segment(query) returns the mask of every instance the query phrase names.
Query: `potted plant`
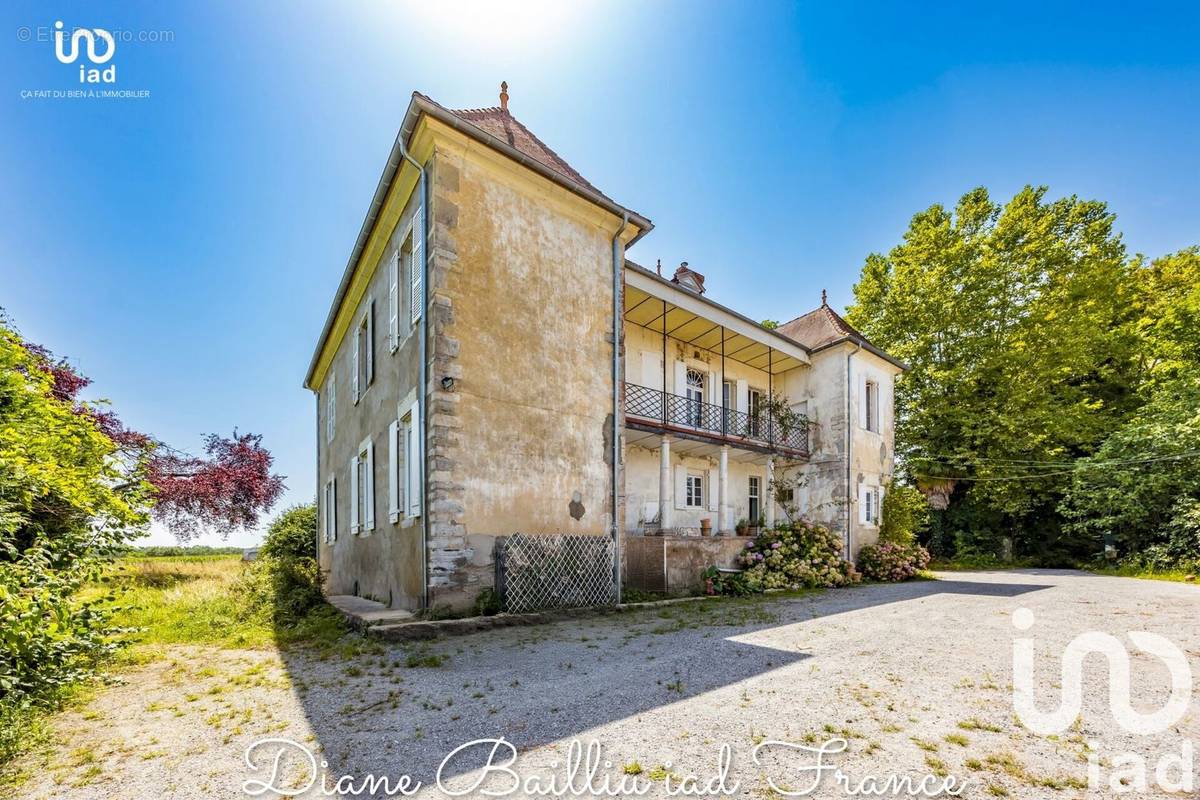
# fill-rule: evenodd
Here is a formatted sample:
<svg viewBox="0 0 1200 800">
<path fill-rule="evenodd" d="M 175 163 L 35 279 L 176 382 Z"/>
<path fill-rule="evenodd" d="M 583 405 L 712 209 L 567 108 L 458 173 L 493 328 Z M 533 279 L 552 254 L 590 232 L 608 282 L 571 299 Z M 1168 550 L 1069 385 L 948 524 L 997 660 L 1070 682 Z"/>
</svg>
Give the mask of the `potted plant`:
<svg viewBox="0 0 1200 800">
<path fill-rule="evenodd" d="M 701 528 L 701 536 L 712 536 L 712 522 L 711 518 L 704 518 L 700 520 Z"/>
<path fill-rule="evenodd" d="M 735 525 L 735 531 L 737 536 L 743 537 L 748 535 L 749 525 L 747 518 L 740 518 Z"/>
</svg>

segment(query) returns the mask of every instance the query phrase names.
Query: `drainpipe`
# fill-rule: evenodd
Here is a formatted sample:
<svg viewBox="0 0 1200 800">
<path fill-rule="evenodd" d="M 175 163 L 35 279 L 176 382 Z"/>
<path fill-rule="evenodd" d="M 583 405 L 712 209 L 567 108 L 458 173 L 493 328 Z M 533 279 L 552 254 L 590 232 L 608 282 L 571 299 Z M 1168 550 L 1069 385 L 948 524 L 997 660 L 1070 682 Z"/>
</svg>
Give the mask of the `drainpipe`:
<svg viewBox="0 0 1200 800">
<path fill-rule="evenodd" d="M 619 498 L 620 421 L 620 383 L 621 293 L 623 266 L 620 238 L 628 224 L 628 212 L 624 212 L 620 226 L 612 237 L 613 283 L 612 328 L 613 336 L 612 377 L 613 385 L 612 410 L 612 522 L 614 549 L 614 578 L 616 590 L 616 602 L 620 604 L 622 595 L 620 533 L 618 520 Z"/>
<path fill-rule="evenodd" d="M 420 220 L 423 249 L 421 264 L 422 308 L 418 323 L 419 367 L 417 399 L 418 405 L 418 415 L 421 421 L 421 462 L 420 467 L 422 582 L 421 609 L 429 609 L 429 560 L 428 551 L 429 529 L 427 448 L 428 436 L 427 391 L 428 377 L 427 373 L 428 331 L 427 320 L 429 305 L 428 261 L 429 257 L 427 176 L 425 167 L 410 156 L 402 133 L 396 140 L 401 156 L 418 170 L 419 180 L 418 188 L 420 201 L 417 212 L 420 216 Z"/>
<path fill-rule="evenodd" d="M 851 560 L 851 504 L 852 444 L 853 424 L 851 418 L 851 405 L 852 379 L 851 358 L 862 349 L 861 343 L 856 343 L 856 349 L 846 355 L 846 380 L 845 384 L 846 398 L 845 406 L 846 434 L 845 440 L 846 454 L 845 485 L 845 515 L 844 556 L 846 560 Z"/>
</svg>

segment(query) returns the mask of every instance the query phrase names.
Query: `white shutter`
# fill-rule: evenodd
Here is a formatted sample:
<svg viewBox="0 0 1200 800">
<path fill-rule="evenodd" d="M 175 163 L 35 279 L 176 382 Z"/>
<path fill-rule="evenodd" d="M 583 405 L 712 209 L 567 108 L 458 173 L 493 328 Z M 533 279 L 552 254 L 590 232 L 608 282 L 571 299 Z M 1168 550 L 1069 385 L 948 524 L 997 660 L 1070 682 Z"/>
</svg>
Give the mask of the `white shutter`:
<svg viewBox="0 0 1200 800">
<path fill-rule="evenodd" d="M 749 413 L 749 392 L 748 381 L 744 379 L 738 379 L 736 382 L 736 411 L 743 413 Z"/>
<path fill-rule="evenodd" d="M 338 523 L 337 506 L 337 484 L 335 475 L 331 480 L 331 500 L 330 504 L 331 526 L 332 532 L 331 537 L 331 541 L 335 541 L 337 537 L 337 527 Z"/>
<path fill-rule="evenodd" d="M 661 391 L 663 390 L 662 357 L 660 353 L 643 351 L 641 355 L 641 368 L 640 385 Z"/>
<path fill-rule="evenodd" d="M 878 524 L 882 519 L 882 501 L 884 493 L 884 489 L 881 487 L 875 490 L 875 520 Z"/>
<path fill-rule="evenodd" d="M 717 472 L 710 469 L 705 472 L 703 491 L 705 491 L 708 510 L 714 512 L 719 511 L 719 500 L 717 486 Z"/>
<path fill-rule="evenodd" d="M 686 373 L 687 369 L 684 361 L 674 361 L 674 382 L 670 391 L 674 394 L 681 396 L 686 396 Z"/>
<path fill-rule="evenodd" d="M 389 520 L 394 523 L 399 520 L 400 500 L 398 492 L 399 486 L 399 455 L 397 439 L 398 439 L 399 423 L 396 419 L 389 423 L 387 435 L 388 475 Z"/>
<path fill-rule="evenodd" d="M 675 494 L 675 509 L 686 509 L 686 487 L 687 471 L 685 467 L 678 464 L 675 468 L 674 482 Z"/>
<path fill-rule="evenodd" d="M 412 227 L 412 240 L 410 274 L 410 321 L 415 325 L 420 318 L 424 303 L 423 270 L 423 251 L 422 208 L 418 207 L 415 212 Z"/>
<path fill-rule="evenodd" d="M 360 337 L 358 328 L 356 326 L 353 330 L 352 378 L 352 394 L 353 402 L 357 403 L 360 395 L 359 376 L 360 350 Z"/>
<path fill-rule="evenodd" d="M 375 527 L 375 507 L 374 462 L 373 456 L 374 448 L 374 441 L 368 441 L 366 449 L 367 460 L 366 458 L 365 480 L 366 484 L 365 491 L 365 528 L 372 531 Z"/>
<path fill-rule="evenodd" d="M 867 410 L 868 403 L 867 400 L 867 394 L 869 386 L 865 378 L 860 381 L 859 406 L 859 426 L 865 429 L 868 427 Z"/>
<path fill-rule="evenodd" d="M 370 300 L 367 306 L 365 322 L 365 341 L 366 351 L 365 378 L 367 386 L 371 385 L 373 381 L 374 371 L 374 361 L 373 357 L 374 349 L 373 313 L 374 307 L 374 301 Z"/>
<path fill-rule="evenodd" d="M 710 370 L 707 374 L 707 383 L 708 395 L 707 402 L 712 405 L 721 406 L 721 384 L 718 373 Z"/>
<path fill-rule="evenodd" d="M 422 512 L 421 474 L 423 467 L 423 423 L 420 417 L 420 405 L 414 404 L 411 413 L 411 428 L 408 436 L 409 442 L 409 451 L 408 470 L 410 478 L 409 483 L 409 515 L 415 517 L 420 516 Z"/>
<path fill-rule="evenodd" d="M 350 459 L 350 529 L 351 533 L 357 533 L 359 528 L 358 509 L 359 509 L 358 494 L 360 489 L 358 478 L 358 456 L 356 455 Z"/>
<path fill-rule="evenodd" d="M 394 351 L 398 347 L 399 335 L 398 321 L 399 311 L 398 284 L 399 278 L 399 249 L 393 253 L 389 263 L 388 286 L 388 336 L 389 348 Z"/>
</svg>

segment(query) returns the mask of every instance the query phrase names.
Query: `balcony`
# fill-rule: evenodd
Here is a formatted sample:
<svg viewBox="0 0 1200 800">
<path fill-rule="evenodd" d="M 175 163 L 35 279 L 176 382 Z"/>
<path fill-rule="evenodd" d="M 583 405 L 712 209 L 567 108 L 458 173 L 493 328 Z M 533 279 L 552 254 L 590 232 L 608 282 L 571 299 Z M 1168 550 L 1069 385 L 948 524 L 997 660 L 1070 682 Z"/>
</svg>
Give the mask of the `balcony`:
<svg viewBox="0 0 1200 800">
<path fill-rule="evenodd" d="M 806 459 L 809 454 L 809 421 L 802 417 L 799 424 L 786 425 L 765 410 L 755 413 L 746 413 L 632 383 L 624 383 L 625 412 L 628 424 L 639 427 L 647 427 L 694 437 L 700 437 L 759 451 L 778 452 Z"/>
</svg>

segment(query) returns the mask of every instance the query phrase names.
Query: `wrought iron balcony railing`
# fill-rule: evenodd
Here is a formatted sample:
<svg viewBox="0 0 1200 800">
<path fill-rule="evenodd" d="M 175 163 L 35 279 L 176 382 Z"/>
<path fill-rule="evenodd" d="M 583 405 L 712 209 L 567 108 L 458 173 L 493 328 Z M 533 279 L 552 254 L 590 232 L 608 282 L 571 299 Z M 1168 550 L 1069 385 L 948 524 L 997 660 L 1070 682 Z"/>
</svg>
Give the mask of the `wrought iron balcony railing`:
<svg viewBox="0 0 1200 800">
<path fill-rule="evenodd" d="M 742 440 L 776 449 L 784 449 L 808 455 L 809 450 L 809 424 L 806 417 L 796 424 L 786 425 L 765 410 L 755 413 L 746 413 L 694 399 L 631 383 L 625 383 L 625 412 L 627 416 L 650 420 L 666 426 L 692 430 L 726 439 Z"/>
</svg>

